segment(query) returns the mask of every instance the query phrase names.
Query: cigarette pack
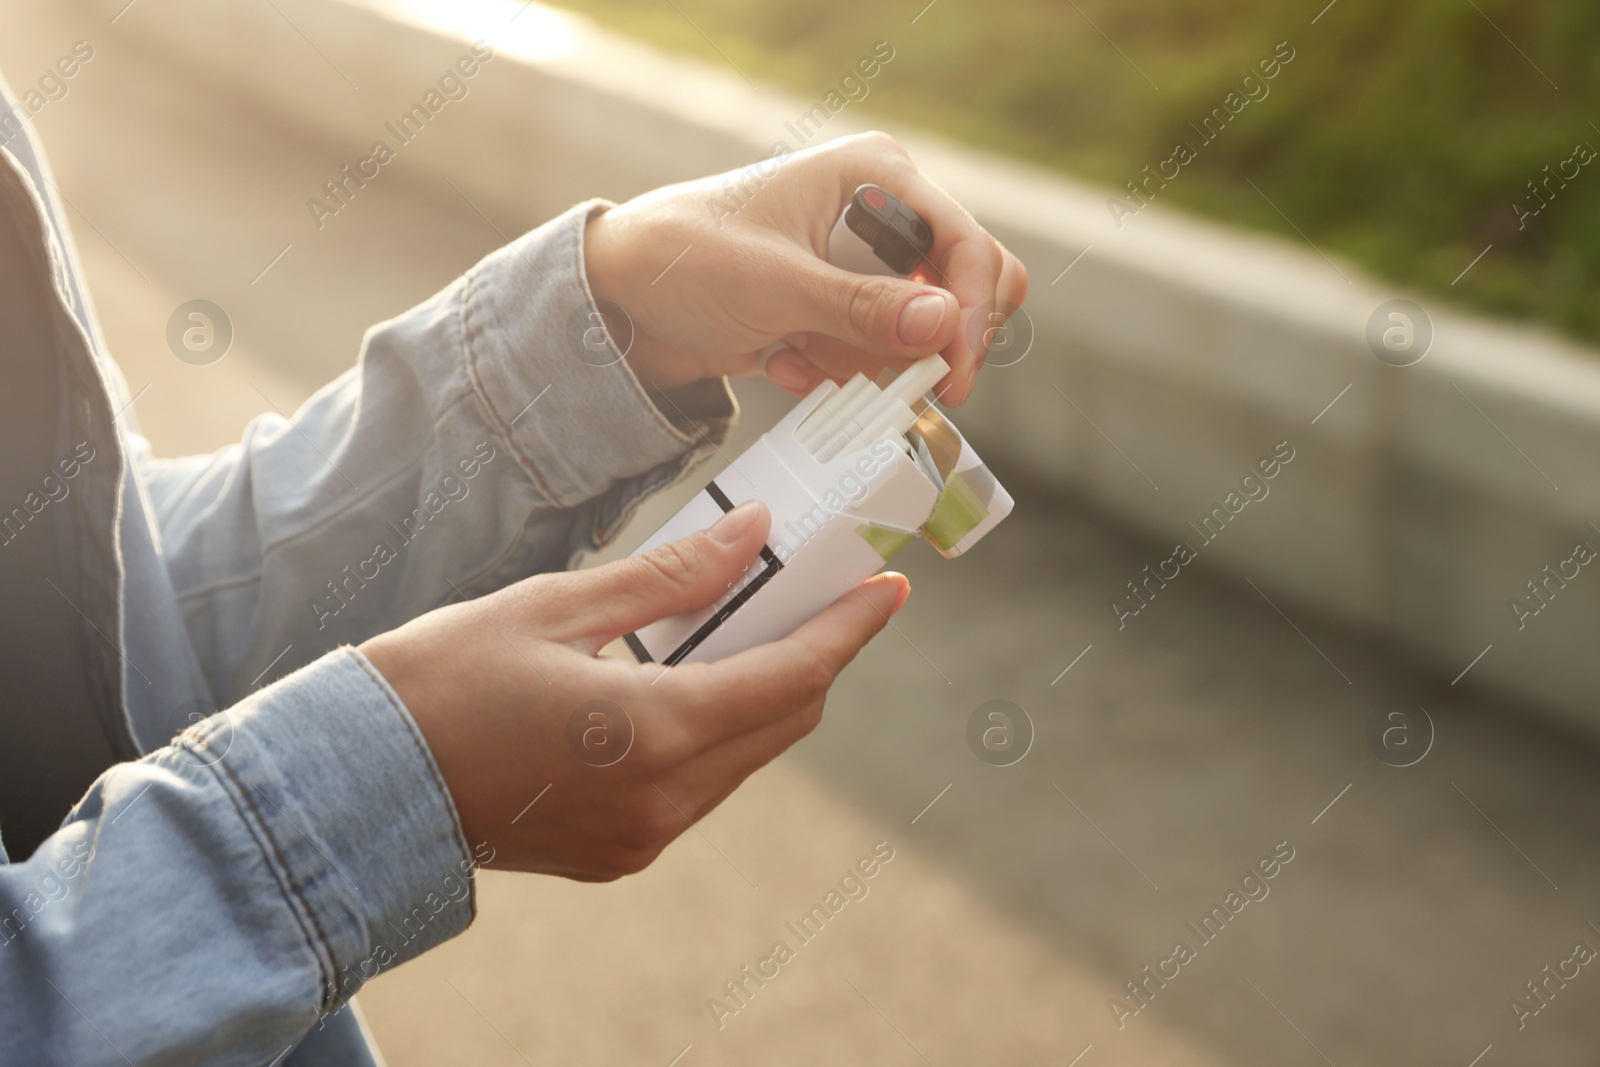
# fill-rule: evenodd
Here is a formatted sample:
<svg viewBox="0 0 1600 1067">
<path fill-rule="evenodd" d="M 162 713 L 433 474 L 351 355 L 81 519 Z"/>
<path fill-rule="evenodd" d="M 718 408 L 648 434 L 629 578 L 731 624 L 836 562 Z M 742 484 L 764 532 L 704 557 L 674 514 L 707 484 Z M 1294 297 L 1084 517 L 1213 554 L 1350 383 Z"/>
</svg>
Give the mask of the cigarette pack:
<svg viewBox="0 0 1600 1067">
<path fill-rule="evenodd" d="M 750 569 L 708 608 L 655 622 L 624 638 L 640 662 L 713 661 L 786 635 L 886 565 L 905 546 L 920 536 L 948 559 L 962 555 L 1010 513 L 1014 502 L 949 419 L 924 396 L 911 405 L 916 417 L 908 431 L 820 460 L 800 440 L 799 431 L 808 416 L 841 389 L 825 381 L 713 480 L 636 551 L 641 552 L 712 526 L 723 513 L 752 498 L 763 501 L 773 519 L 767 543 Z"/>
</svg>

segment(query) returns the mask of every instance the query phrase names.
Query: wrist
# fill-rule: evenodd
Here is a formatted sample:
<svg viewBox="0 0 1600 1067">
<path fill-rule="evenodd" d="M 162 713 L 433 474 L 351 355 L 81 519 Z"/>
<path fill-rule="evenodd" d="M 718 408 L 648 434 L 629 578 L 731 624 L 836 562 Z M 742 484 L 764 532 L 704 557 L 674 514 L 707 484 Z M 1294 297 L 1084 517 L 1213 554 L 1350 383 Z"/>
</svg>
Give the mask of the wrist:
<svg viewBox="0 0 1600 1067">
<path fill-rule="evenodd" d="M 686 383 L 687 379 L 673 379 L 670 374 L 663 374 L 654 346 L 643 334 L 630 306 L 637 303 L 628 298 L 623 280 L 630 274 L 628 264 L 630 244 L 610 209 L 599 209 L 586 219 L 583 236 L 583 268 L 589 292 L 600 313 L 612 340 L 639 381 L 648 388 L 665 389 Z"/>
</svg>

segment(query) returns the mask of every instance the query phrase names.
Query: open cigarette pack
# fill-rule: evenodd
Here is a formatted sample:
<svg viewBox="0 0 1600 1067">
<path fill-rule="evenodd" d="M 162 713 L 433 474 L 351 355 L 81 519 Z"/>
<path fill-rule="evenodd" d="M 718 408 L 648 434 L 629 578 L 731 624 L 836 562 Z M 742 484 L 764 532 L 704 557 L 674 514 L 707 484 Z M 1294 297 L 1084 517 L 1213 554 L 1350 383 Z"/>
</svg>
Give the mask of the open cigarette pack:
<svg viewBox="0 0 1600 1067">
<path fill-rule="evenodd" d="M 880 569 L 913 539 L 923 538 L 948 559 L 965 553 L 1012 510 L 1013 500 L 954 426 L 923 394 L 946 372 L 944 361 L 935 356 L 916 364 L 882 390 L 860 375 L 844 386 L 825 381 L 720 474 L 636 551 L 641 552 L 709 527 L 727 511 L 752 498 L 764 501 L 772 515 L 771 532 L 758 560 L 717 602 L 703 610 L 660 620 L 624 638 L 640 662 L 713 661 L 786 635 Z"/>
</svg>

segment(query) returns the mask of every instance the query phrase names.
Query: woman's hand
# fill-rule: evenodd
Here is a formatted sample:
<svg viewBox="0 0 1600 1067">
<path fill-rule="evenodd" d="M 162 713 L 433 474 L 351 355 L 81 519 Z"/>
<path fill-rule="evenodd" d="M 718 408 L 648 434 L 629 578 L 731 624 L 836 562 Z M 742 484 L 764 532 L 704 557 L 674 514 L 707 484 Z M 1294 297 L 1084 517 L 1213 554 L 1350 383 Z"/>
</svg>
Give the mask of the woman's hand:
<svg viewBox="0 0 1600 1067">
<path fill-rule="evenodd" d="M 820 720 L 824 698 L 837 674 L 902 604 L 910 589 L 902 575 L 877 574 L 785 638 L 711 664 L 691 663 L 669 668 L 595 657 L 603 645 L 650 622 L 711 604 L 745 571 L 765 542 L 771 519 L 763 505 L 752 502 L 733 510 L 709 530 L 643 554 L 588 570 L 534 577 L 473 601 L 441 608 L 363 644 L 360 649 L 400 697 L 425 736 L 455 803 L 467 840 L 492 846 L 495 866 L 597 882 L 642 869 L 672 840 L 721 802 L 744 779 L 812 730 Z"/>
<path fill-rule="evenodd" d="M 884 133 L 870 133 L 834 141 L 747 169 L 656 190 L 591 219 L 585 235 L 586 272 L 595 299 L 617 305 L 632 321 L 634 336 L 627 360 L 644 383 L 665 390 L 707 377 L 757 373 L 759 350 L 780 339 L 791 347 L 768 360 L 768 377 L 799 396 L 826 378 L 844 380 L 859 370 L 872 378 L 886 365 L 898 367 L 935 352 L 943 354 L 952 371 L 934 392 L 944 404 L 960 405 L 969 396 L 993 320 L 970 330 L 969 319 L 998 305 L 1008 313 L 1026 298 L 1026 269 L 961 207 L 921 173 L 897 142 Z M 827 237 L 856 188 L 864 182 L 880 185 L 918 212 L 932 227 L 936 242 L 911 280 L 849 273 L 826 263 Z"/>
</svg>

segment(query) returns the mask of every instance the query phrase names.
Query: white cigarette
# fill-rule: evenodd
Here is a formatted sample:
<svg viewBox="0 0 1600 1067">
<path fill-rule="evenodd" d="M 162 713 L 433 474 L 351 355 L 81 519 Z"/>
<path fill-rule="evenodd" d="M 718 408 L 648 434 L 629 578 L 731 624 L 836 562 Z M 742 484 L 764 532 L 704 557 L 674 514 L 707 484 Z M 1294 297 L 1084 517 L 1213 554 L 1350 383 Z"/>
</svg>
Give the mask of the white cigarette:
<svg viewBox="0 0 1600 1067">
<path fill-rule="evenodd" d="M 948 365 L 939 355 L 935 354 L 919 360 L 888 384 L 884 392 L 895 396 L 909 406 L 934 386 L 951 371 Z"/>
<path fill-rule="evenodd" d="M 948 364 L 936 354 L 916 362 L 888 384 L 879 397 L 863 409 L 856 418 L 857 425 L 864 428 L 885 424 L 885 418 L 898 410 L 897 406 L 908 408 L 949 372 Z M 828 459 L 833 457 L 824 450 L 820 458 Z M 846 447 L 854 447 L 854 437 Z M 900 431 L 910 428 L 909 421 Z"/>
<path fill-rule="evenodd" d="M 802 444 L 810 448 L 821 435 L 821 432 L 843 405 L 847 404 L 861 393 L 871 383 L 863 374 L 857 373 L 816 408 L 800 426 L 797 435 Z"/>
<path fill-rule="evenodd" d="M 859 372 L 842 390 L 819 407 L 817 414 L 822 414 L 822 419 L 814 426 L 808 426 L 810 419 L 801 428 L 801 443 L 814 453 L 826 442 L 849 424 L 850 420 L 872 403 L 881 395 L 875 384 Z"/>
<path fill-rule="evenodd" d="M 853 438 L 841 448 L 825 451 L 820 457 L 825 463 L 842 453 L 856 451 L 866 447 L 878 440 L 904 434 L 916 421 L 916 416 L 909 406 L 897 398 L 890 397 L 882 410 Z"/>
</svg>

